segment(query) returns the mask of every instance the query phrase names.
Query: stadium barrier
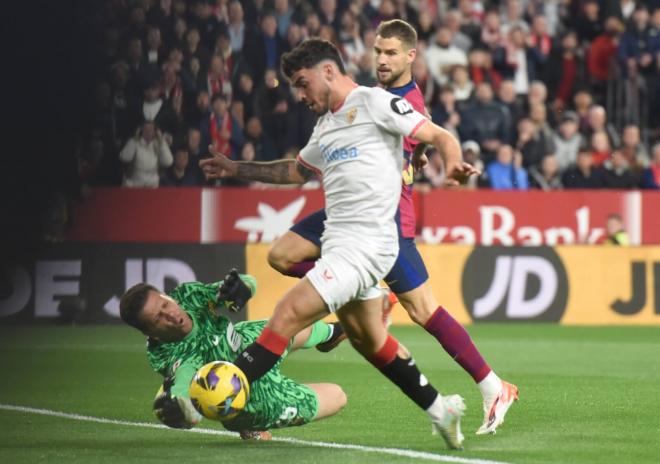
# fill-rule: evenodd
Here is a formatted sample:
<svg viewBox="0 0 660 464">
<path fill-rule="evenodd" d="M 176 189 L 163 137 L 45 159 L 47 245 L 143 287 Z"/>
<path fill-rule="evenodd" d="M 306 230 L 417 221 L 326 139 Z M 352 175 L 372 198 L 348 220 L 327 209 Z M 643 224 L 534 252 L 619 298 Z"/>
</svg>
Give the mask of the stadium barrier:
<svg viewBox="0 0 660 464">
<path fill-rule="evenodd" d="M 427 244 L 454 243 L 473 245 L 521 245 L 596 244 L 604 239 L 606 218 L 609 214 L 616 213 L 622 216 L 633 245 L 660 245 L 660 192 L 646 191 L 588 191 L 530 192 L 435 190 L 427 194 L 416 195 L 418 242 Z M 161 243 L 268 243 L 280 236 L 295 222 L 323 206 L 323 193 L 319 190 L 283 189 L 195 188 L 128 189 L 98 188 L 85 201 L 74 206 L 72 228 L 67 238 L 71 241 Z"/>
<path fill-rule="evenodd" d="M 569 246 L 547 247 L 476 247 L 456 245 L 420 245 L 420 251 L 429 270 L 431 284 L 439 302 L 463 324 L 490 322 L 554 322 L 566 325 L 660 325 L 660 247 L 613 247 Z M 256 319 L 268 317 L 274 305 L 295 282 L 292 278 L 281 276 L 269 267 L 266 260 L 269 245 L 256 244 L 246 246 L 246 269 L 260 281 L 259 293 L 250 304 L 249 318 Z M 401 306 L 397 304 L 393 313 L 393 324 L 411 324 L 410 320 Z"/>
<path fill-rule="evenodd" d="M 119 322 L 119 299 L 126 289 L 139 282 L 146 281 L 160 289 L 170 292 L 179 282 L 194 281 L 210 282 L 220 280 L 231 267 L 235 267 L 241 272 L 245 271 L 245 249 L 244 245 L 222 244 L 209 245 L 191 244 L 90 244 L 55 244 L 35 259 L 9 268 L 0 265 L 0 323 L 55 322 L 61 319 L 58 308 L 63 299 L 81 296 L 87 309 L 81 314 L 78 323 L 96 323 Z M 246 316 L 245 312 L 230 316 L 234 321 L 243 320 Z"/>
</svg>

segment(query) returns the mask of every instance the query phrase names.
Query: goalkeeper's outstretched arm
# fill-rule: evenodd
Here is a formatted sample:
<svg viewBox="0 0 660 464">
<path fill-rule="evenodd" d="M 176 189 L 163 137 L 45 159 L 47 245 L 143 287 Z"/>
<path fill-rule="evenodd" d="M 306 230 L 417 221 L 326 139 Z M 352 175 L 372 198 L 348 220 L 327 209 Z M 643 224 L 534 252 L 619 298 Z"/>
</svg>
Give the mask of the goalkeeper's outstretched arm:
<svg viewBox="0 0 660 464">
<path fill-rule="evenodd" d="M 170 427 L 188 429 L 193 427 L 201 421 L 202 417 L 194 408 L 189 397 L 188 389 L 191 381 L 199 367 L 203 364 L 197 359 L 193 358 L 185 361 L 178 367 L 172 376 L 166 377 L 154 400 L 153 409 L 156 416 L 162 423 Z"/>
</svg>

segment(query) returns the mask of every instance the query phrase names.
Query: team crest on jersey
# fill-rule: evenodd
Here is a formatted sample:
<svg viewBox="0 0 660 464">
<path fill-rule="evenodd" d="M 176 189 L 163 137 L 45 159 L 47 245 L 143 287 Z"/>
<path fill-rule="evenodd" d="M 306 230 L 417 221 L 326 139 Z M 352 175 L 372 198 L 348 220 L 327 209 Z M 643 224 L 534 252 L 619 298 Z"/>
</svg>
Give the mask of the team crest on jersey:
<svg viewBox="0 0 660 464">
<path fill-rule="evenodd" d="M 354 121 L 356 117 L 357 113 L 357 108 L 351 108 L 351 109 L 347 111 L 346 118 L 348 124 L 352 124 Z"/>
<path fill-rule="evenodd" d="M 413 112 L 413 108 L 409 102 L 402 98 L 398 97 L 391 100 L 390 105 L 393 111 L 398 114 L 403 115 L 409 114 Z"/>
</svg>

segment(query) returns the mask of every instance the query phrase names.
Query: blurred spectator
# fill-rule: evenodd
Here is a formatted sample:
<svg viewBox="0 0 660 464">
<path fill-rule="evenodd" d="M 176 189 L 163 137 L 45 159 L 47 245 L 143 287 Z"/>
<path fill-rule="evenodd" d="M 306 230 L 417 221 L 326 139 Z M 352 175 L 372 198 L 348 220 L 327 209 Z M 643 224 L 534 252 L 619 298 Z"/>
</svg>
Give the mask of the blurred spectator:
<svg viewBox="0 0 660 464">
<path fill-rule="evenodd" d="M 443 186 L 446 177 L 442 158 L 437 151 L 433 150 L 428 153 L 429 161 L 420 174 L 415 180 L 415 189 L 425 193 L 433 188 L 438 188 Z"/>
<path fill-rule="evenodd" d="M 219 55 L 223 58 L 224 64 L 224 69 L 223 69 L 225 78 L 233 86 L 241 74 L 249 72 L 247 64 L 242 53 L 237 53 L 233 51 L 228 34 L 224 31 L 220 31 L 217 36 L 215 42 L 214 53 Z"/>
<path fill-rule="evenodd" d="M 462 16 L 459 10 L 449 10 L 445 16 L 445 22 L 452 35 L 452 45 L 460 49 L 467 54 L 472 47 L 472 39 L 461 30 L 462 20 Z"/>
<path fill-rule="evenodd" d="M 500 71 L 504 78 L 512 79 L 517 95 L 526 95 L 529 90 L 529 86 L 532 81 L 536 79 L 538 68 L 545 62 L 543 57 L 536 48 L 529 46 L 528 42 L 529 38 L 524 28 L 518 25 L 512 27 L 504 44 L 495 50 L 494 59 L 495 68 Z"/>
<path fill-rule="evenodd" d="M 432 41 L 435 34 L 435 31 L 433 22 L 433 18 L 429 12 L 425 10 L 420 11 L 418 18 L 418 27 L 417 32 L 418 38 L 418 42 L 422 42 L 427 44 Z"/>
<path fill-rule="evenodd" d="M 190 160 L 188 151 L 183 145 L 175 150 L 173 163 L 160 178 L 160 186 L 167 187 L 193 186 L 198 185 L 198 180 L 191 172 L 188 168 Z"/>
<path fill-rule="evenodd" d="M 638 187 L 638 183 L 627 162 L 621 150 L 615 149 L 612 153 L 610 159 L 604 162 L 602 166 L 599 169 L 599 174 L 603 182 L 602 186 L 605 188 L 618 189 L 632 189 Z"/>
<path fill-rule="evenodd" d="M 577 91 L 573 99 L 574 108 L 576 113 L 578 114 L 579 120 L 580 132 L 585 134 L 588 126 L 589 115 L 589 111 L 593 103 L 593 98 L 589 91 L 583 89 L 578 91 Z"/>
<path fill-rule="evenodd" d="M 562 183 L 565 189 L 593 189 L 602 187 L 602 181 L 598 173 L 594 167 L 591 152 L 587 149 L 581 149 L 578 153 L 576 163 L 567 169 L 562 176 Z"/>
<path fill-rule="evenodd" d="M 289 28 L 284 42 L 284 46 L 283 51 L 288 52 L 292 50 L 303 41 L 303 28 L 299 25 L 295 23 L 292 23 Z"/>
<path fill-rule="evenodd" d="M 174 27 L 174 17 L 172 9 L 172 0 L 159 0 L 156 5 L 152 6 L 147 13 L 146 18 L 147 23 L 152 25 L 164 32 L 168 32 Z"/>
<path fill-rule="evenodd" d="M 510 141 L 515 140 L 516 131 L 519 122 L 525 115 L 525 111 L 522 102 L 517 98 L 513 81 L 509 80 L 503 80 L 498 91 L 498 102 L 508 109 L 511 122 L 509 131 L 506 140 Z"/>
<path fill-rule="evenodd" d="M 541 162 L 540 167 L 534 166 L 530 167 L 529 172 L 530 187 L 546 191 L 562 189 L 563 187 L 560 177 L 559 165 L 555 156 L 551 154 L 544 157 Z"/>
<path fill-rule="evenodd" d="M 201 133 L 197 126 L 188 128 L 185 140 L 185 147 L 189 156 L 189 163 L 187 169 L 186 175 L 192 177 L 198 185 L 205 183 L 203 172 L 199 166 L 199 161 L 208 154 L 208 146 L 202 146 Z"/>
<path fill-rule="evenodd" d="M 200 32 L 196 27 L 189 27 L 186 32 L 186 40 L 182 51 L 183 51 L 186 63 L 195 58 L 202 64 L 208 63 L 209 61 L 210 54 L 207 48 L 202 44 L 200 44 L 201 39 Z"/>
<path fill-rule="evenodd" d="M 484 152 L 484 160 L 489 161 L 502 143 L 507 141 L 507 137 L 510 132 L 510 116 L 507 109 L 493 100 L 493 92 L 489 83 L 483 82 L 476 87 L 474 103 L 470 104 L 461 115 L 461 121 L 459 129 L 462 139 L 468 139 L 478 141 Z"/>
<path fill-rule="evenodd" d="M 256 160 L 255 152 L 255 148 L 252 142 L 247 141 L 242 147 L 238 160 L 241 161 L 247 161 L 247 162 Z M 243 179 L 239 178 L 228 178 L 220 180 L 220 184 L 223 186 L 234 187 L 248 187 L 252 186 L 256 184 L 256 182 Z"/>
<path fill-rule="evenodd" d="M 547 111 L 546 106 L 542 103 L 533 103 L 530 108 L 530 118 L 536 127 L 536 133 L 539 141 L 543 144 L 545 155 L 552 153 L 555 153 L 556 149 L 554 142 L 554 134 L 547 120 Z"/>
<path fill-rule="evenodd" d="M 622 152 L 633 172 L 640 173 L 642 169 L 649 165 L 650 158 L 649 153 L 645 145 L 641 140 L 639 126 L 634 124 L 628 124 L 623 128 L 622 137 L 622 143 L 620 148 Z"/>
<path fill-rule="evenodd" d="M 660 46 L 656 37 L 657 33 L 649 24 L 649 13 L 647 7 L 641 3 L 635 9 L 632 20 L 621 37 L 619 45 L 619 57 L 625 65 L 623 69 L 634 75 L 638 71 L 642 74 L 647 75 L 657 72 L 657 68 L 655 65 L 656 55 L 660 50 Z"/>
<path fill-rule="evenodd" d="M 433 122 L 445 128 L 456 135 L 458 134 L 457 129 L 460 124 L 461 118 L 459 113 L 453 88 L 450 86 L 443 87 L 438 96 L 438 101 L 431 109 L 431 118 Z"/>
<path fill-rule="evenodd" d="M 641 183 L 641 187 L 647 189 L 660 189 L 660 143 L 656 143 L 652 149 L 652 162 L 642 173 Z"/>
<path fill-rule="evenodd" d="M 450 72 L 450 84 L 452 87 L 457 101 L 460 107 L 464 107 L 471 98 L 474 87 L 470 79 L 467 68 L 459 65 L 452 68 Z"/>
<path fill-rule="evenodd" d="M 502 34 L 501 24 L 499 14 L 494 10 L 490 10 L 485 15 L 484 23 L 481 30 L 480 42 L 489 49 L 493 51 L 504 42 L 504 38 Z"/>
<path fill-rule="evenodd" d="M 252 73 L 257 79 L 264 75 L 265 69 L 278 69 L 280 57 L 285 47 L 283 39 L 277 33 L 277 23 L 275 17 L 272 13 L 267 12 L 261 18 L 259 32 L 246 37 L 244 46 L 246 50 L 250 51 L 246 56 L 247 63 Z"/>
<path fill-rule="evenodd" d="M 211 104 L 212 110 L 206 122 L 202 125 L 201 129 L 202 139 L 205 144 L 212 144 L 216 151 L 232 159 L 239 151 L 244 142 L 244 137 L 243 132 L 238 123 L 231 115 L 228 110 L 227 97 L 221 93 L 217 93 L 212 96 Z"/>
<path fill-rule="evenodd" d="M 547 22 L 544 15 L 537 15 L 532 18 L 532 25 L 529 37 L 529 44 L 539 52 L 545 62 L 551 53 L 553 42 L 547 30 Z"/>
<path fill-rule="evenodd" d="M 245 118 L 248 119 L 254 115 L 256 108 L 254 85 L 253 79 L 249 73 L 242 73 L 238 80 L 238 85 L 234 92 L 235 100 L 243 103 Z"/>
<path fill-rule="evenodd" d="M 611 152 L 612 148 L 606 133 L 603 130 L 593 133 L 591 140 L 591 152 L 593 161 L 595 166 L 600 166 L 607 160 L 611 158 Z"/>
<path fill-rule="evenodd" d="M 540 165 L 542 159 L 552 151 L 546 142 L 545 133 L 541 132 L 536 124 L 529 118 L 524 118 L 519 121 L 518 128 L 518 138 L 516 142 L 516 148 L 522 153 L 522 163 L 525 168 Z"/>
<path fill-rule="evenodd" d="M 318 5 L 319 6 L 318 13 L 319 19 L 322 25 L 330 25 L 334 30 L 339 30 L 340 24 L 340 18 L 338 14 L 337 7 L 337 0 L 319 0 Z M 393 6 L 391 6 L 391 7 L 393 11 Z"/>
<path fill-rule="evenodd" d="M 523 4 L 520 0 L 506 0 L 500 3 L 501 12 L 502 32 L 506 35 L 514 28 L 522 28 L 526 30 L 529 28 L 523 17 L 524 13 Z"/>
<path fill-rule="evenodd" d="M 187 24 L 184 18 L 180 16 L 177 16 L 174 21 L 173 31 L 171 41 L 170 39 L 170 44 L 173 48 L 177 48 L 183 50 L 186 44 L 186 40 Z"/>
<path fill-rule="evenodd" d="M 474 85 L 476 85 L 482 82 L 489 82 L 494 90 L 499 90 L 502 79 L 501 75 L 493 69 L 492 55 L 491 55 L 490 51 L 482 48 L 473 48 L 469 53 L 468 57 L 469 67 L 469 75 Z"/>
<path fill-rule="evenodd" d="M 120 160 L 126 165 L 123 182 L 124 187 L 159 187 L 159 169 L 168 168 L 173 162 L 172 154 L 161 133 L 152 121 L 145 121 L 143 125 L 137 130 L 135 136 L 129 139 L 119 155 Z"/>
<path fill-rule="evenodd" d="M 360 85 L 370 87 L 374 86 L 378 83 L 375 77 L 374 59 L 371 54 L 364 53 L 358 63 L 358 67 L 357 71 L 355 75 L 355 81 Z M 417 59 L 416 62 L 421 60 Z"/>
<path fill-rule="evenodd" d="M 478 169 L 482 174 L 478 176 L 471 176 L 465 184 L 467 188 L 474 189 L 480 187 L 489 187 L 490 185 L 484 164 L 480 157 L 481 150 L 478 143 L 472 140 L 468 140 L 462 144 L 463 160 Z"/>
<path fill-rule="evenodd" d="M 630 244 L 629 237 L 624 227 L 623 218 L 618 214 L 614 213 L 607 216 L 606 229 L 607 237 L 604 243 L 612 245 L 627 246 Z"/>
<path fill-rule="evenodd" d="M 177 133 L 178 123 L 178 118 L 176 113 L 170 100 L 164 100 L 161 96 L 161 84 L 157 81 L 147 84 L 144 93 L 143 101 L 142 101 L 140 118 L 149 121 L 153 121 L 157 127 L 161 128 L 165 133 L 168 143 L 171 144 L 173 134 Z"/>
<path fill-rule="evenodd" d="M 305 28 L 304 26 L 305 34 L 304 32 L 305 38 L 318 37 L 320 32 L 321 26 L 322 25 L 318 14 L 314 12 L 310 12 L 305 19 Z"/>
<path fill-rule="evenodd" d="M 229 103 L 231 101 L 232 91 L 232 86 L 229 77 L 226 72 L 225 63 L 224 59 L 221 54 L 216 53 L 211 56 L 205 81 L 201 87 L 209 93 L 209 95 L 214 95 L 217 93 L 223 94 Z"/>
<path fill-rule="evenodd" d="M 289 0 L 275 0 L 274 3 L 275 14 L 277 25 L 278 34 L 282 39 L 286 38 L 288 29 L 292 23 L 292 19 L 294 12 L 293 8 L 289 2 Z"/>
<path fill-rule="evenodd" d="M 585 77 L 585 69 L 584 56 L 578 48 L 577 36 L 574 31 L 567 31 L 562 38 L 560 46 L 553 49 L 546 67 L 545 80 L 549 86 L 550 99 L 554 110 L 559 112 L 564 110 L 571 102 L 578 83 L 584 81 Z"/>
<path fill-rule="evenodd" d="M 437 31 L 434 43 L 429 46 L 424 53 L 430 74 L 431 74 L 438 85 L 445 85 L 447 82 L 450 68 L 455 65 L 460 65 L 467 66 L 467 56 L 462 50 L 455 46 L 451 45 L 452 36 L 451 32 L 447 26 L 440 26 Z"/>
<path fill-rule="evenodd" d="M 260 119 L 256 117 L 252 117 L 247 121 L 246 128 L 246 143 L 250 143 L 254 152 L 254 158 L 258 161 L 272 161 L 278 158 L 279 156 L 272 141 L 268 135 L 264 133 Z"/>
<path fill-rule="evenodd" d="M 228 32 L 230 39 L 230 41 L 233 52 L 238 53 L 242 51 L 245 41 L 246 36 L 248 36 L 253 32 L 248 30 L 244 20 L 244 11 L 240 1 L 236 0 L 232 0 L 229 4 L 228 9 Z"/>
<path fill-rule="evenodd" d="M 150 26 L 147 31 L 145 56 L 147 64 L 148 63 L 156 65 L 161 65 L 166 58 L 160 29 L 158 27 Z"/>
<path fill-rule="evenodd" d="M 526 190 L 529 188 L 527 172 L 522 167 L 522 157 L 519 153 L 515 153 L 511 146 L 505 144 L 498 147 L 496 159 L 487 166 L 487 172 L 491 188 L 497 190 Z"/>
<path fill-rule="evenodd" d="M 423 57 L 418 55 L 414 62 L 412 64 L 412 74 L 424 98 L 425 103 L 427 107 L 431 107 L 433 104 L 434 98 L 437 94 L 439 88 L 430 74 L 429 75 L 427 64 Z M 368 56 L 371 60 L 373 62 L 372 56 Z"/>
<path fill-rule="evenodd" d="M 359 23 L 353 12 L 349 8 L 343 12 L 341 22 L 341 28 L 339 32 L 338 38 L 346 63 L 349 68 L 354 70 L 358 68 L 358 64 L 360 60 L 365 53 L 365 47 L 360 34 L 360 28 Z"/>
<path fill-rule="evenodd" d="M 273 69 L 267 69 L 264 74 L 263 81 L 257 90 L 254 101 L 258 102 L 257 113 L 263 124 L 264 129 L 273 140 L 278 153 L 284 153 L 287 149 L 287 132 L 289 129 L 286 116 L 289 110 L 289 105 L 287 91 L 277 77 L 277 72 Z"/>
<path fill-rule="evenodd" d="M 561 116 L 558 129 L 553 136 L 553 140 L 555 147 L 555 153 L 560 171 L 565 171 L 571 165 L 577 161 L 577 155 L 580 148 L 583 144 L 583 139 L 581 135 L 578 131 L 578 117 L 576 113 L 572 111 L 565 111 Z"/>
<path fill-rule="evenodd" d="M 595 105 L 590 108 L 589 109 L 587 117 L 587 125 L 583 133 L 588 138 L 597 132 L 605 132 L 608 138 L 610 146 L 619 146 L 621 141 L 618 133 L 613 124 L 607 121 L 607 114 L 605 108 L 599 105 Z"/>
<path fill-rule="evenodd" d="M 616 65 L 616 61 L 617 51 L 621 34 L 624 30 L 624 26 L 618 18 L 614 17 L 608 17 L 605 23 L 605 30 L 603 34 L 598 35 L 590 45 L 587 57 L 587 65 L 594 91 L 599 97 L 599 101 L 603 101 L 605 97 L 607 82 Z"/>
<path fill-rule="evenodd" d="M 591 42 L 603 32 L 603 26 L 600 20 L 600 6 L 598 0 L 588 0 L 584 3 L 582 12 L 576 21 L 575 26 L 580 43 Z"/>
</svg>

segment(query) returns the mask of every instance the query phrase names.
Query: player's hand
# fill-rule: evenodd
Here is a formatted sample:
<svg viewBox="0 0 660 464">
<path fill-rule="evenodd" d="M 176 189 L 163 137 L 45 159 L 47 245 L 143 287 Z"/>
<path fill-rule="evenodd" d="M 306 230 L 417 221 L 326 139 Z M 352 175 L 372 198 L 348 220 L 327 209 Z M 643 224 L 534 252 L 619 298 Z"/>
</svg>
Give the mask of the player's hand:
<svg viewBox="0 0 660 464">
<path fill-rule="evenodd" d="M 189 429 L 195 426 L 202 420 L 202 416 L 196 411 L 189 398 L 173 396 L 171 394 L 171 388 L 174 382 L 173 377 L 169 377 L 164 380 L 163 386 L 159 390 L 154 400 L 153 407 L 154 413 L 159 420 L 161 422 L 169 427 L 176 428 Z"/>
<path fill-rule="evenodd" d="M 237 270 L 233 268 L 225 277 L 218 291 L 217 298 L 218 303 L 222 302 L 230 311 L 235 312 L 241 311 L 252 295 L 252 291 L 248 285 L 241 279 Z"/>
<path fill-rule="evenodd" d="M 199 164 L 207 180 L 212 180 L 235 176 L 237 172 L 237 167 L 236 163 L 228 158 L 224 155 L 216 151 L 214 147 L 210 144 L 209 148 L 212 158 L 208 158 L 200 160 Z"/>
<path fill-rule="evenodd" d="M 428 158 L 425 153 L 426 145 L 420 142 L 415 148 L 411 160 L 412 165 L 415 172 L 419 171 L 425 167 L 428 163 Z"/>
<path fill-rule="evenodd" d="M 471 175 L 479 175 L 482 173 L 473 166 L 468 163 L 462 161 L 457 163 L 448 163 L 446 167 L 447 175 L 444 184 L 447 187 L 453 187 L 465 184 Z"/>
</svg>

